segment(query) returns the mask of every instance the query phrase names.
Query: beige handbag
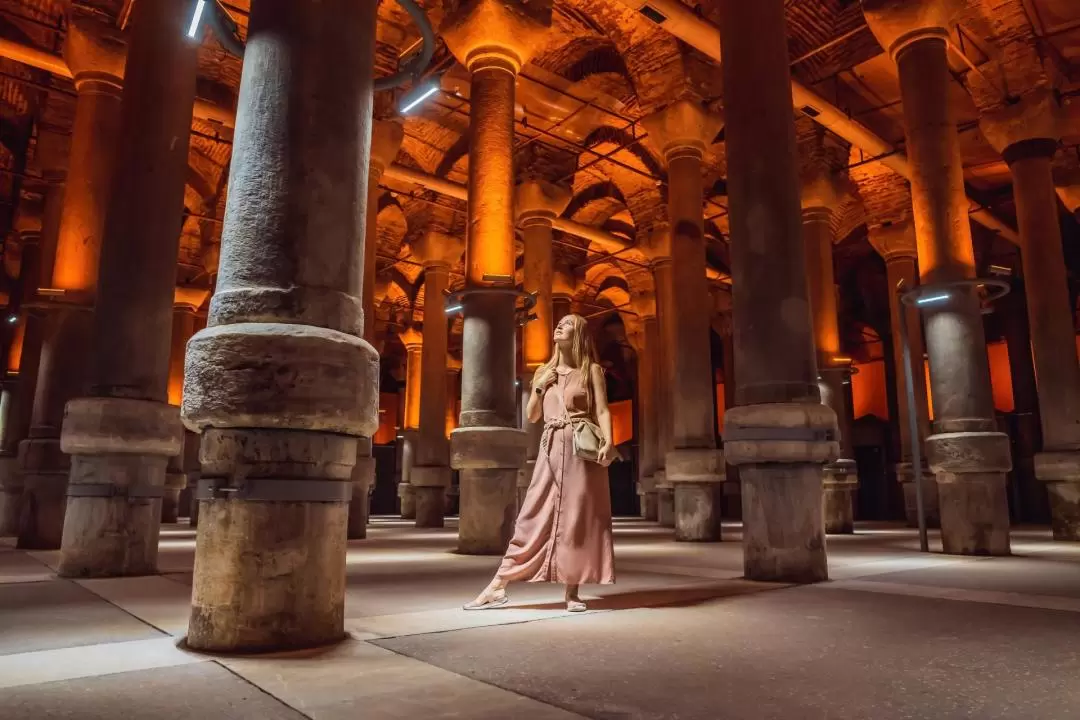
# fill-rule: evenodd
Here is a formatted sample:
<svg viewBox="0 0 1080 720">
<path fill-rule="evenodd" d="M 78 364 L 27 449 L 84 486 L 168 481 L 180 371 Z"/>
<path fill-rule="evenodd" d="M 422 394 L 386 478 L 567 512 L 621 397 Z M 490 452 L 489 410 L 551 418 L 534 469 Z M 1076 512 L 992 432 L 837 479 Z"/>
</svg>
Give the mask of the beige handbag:
<svg viewBox="0 0 1080 720">
<path fill-rule="evenodd" d="M 610 462 L 600 463 L 599 455 L 603 440 L 602 432 L 597 424 L 584 414 L 574 415 L 567 414 L 567 419 L 571 426 L 573 441 L 573 451 L 576 456 L 588 461 L 608 466 Z M 566 405 L 562 387 L 559 386 L 560 397 L 565 412 Z"/>
</svg>

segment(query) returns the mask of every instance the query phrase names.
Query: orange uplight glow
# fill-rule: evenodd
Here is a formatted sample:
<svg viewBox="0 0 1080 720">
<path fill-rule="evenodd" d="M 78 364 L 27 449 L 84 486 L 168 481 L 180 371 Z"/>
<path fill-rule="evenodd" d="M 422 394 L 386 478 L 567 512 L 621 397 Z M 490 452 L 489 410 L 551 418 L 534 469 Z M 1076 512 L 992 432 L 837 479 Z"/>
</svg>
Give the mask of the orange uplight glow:
<svg viewBox="0 0 1080 720">
<path fill-rule="evenodd" d="M 1013 411 L 1015 407 L 1011 371 L 1011 366 L 1009 362 L 1007 345 L 1003 343 L 995 343 L 987 346 L 987 352 L 990 369 L 993 402 L 996 410 L 1006 413 Z"/>
<path fill-rule="evenodd" d="M 886 380 L 885 364 L 882 359 L 867 363 L 860 363 L 853 366 L 858 370 L 851 378 L 852 402 L 853 418 L 857 419 L 863 417 L 871 415 L 883 419 L 889 419 L 888 402 L 888 386 Z"/>
<path fill-rule="evenodd" d="M 629 441 L 633 438 L 633 412 L 632 401 L 628 400 L 614 402 L 609 404 L 609 408 L 611 415 L 613 442 L 616 445 Z"/>
<path fill-rule="evenodd" d="M 25 317 L 19 319 L 9 350 L 7 365 L 7 372 L 10 374 L 16 374 L 20 371 L 23 347 L 25 336 L 25 329 L 26 322 Z"/>
<path fill-rule="evenodd" d="M 396 430 L 398 419 L 398 395 L 393 393 L 380 393 L 379 404 L 379 427 L 372 439 L 374 445 L 385 445 L 393 443 L 396 438 Z"/>
<path fill-rule="evenodd" d="M 717 427 L 722 435 L 724 427 L 725 401 L 725 386 L 722 382 L 716 384 L 716 398 L 717 420 Z"/>
</svg>

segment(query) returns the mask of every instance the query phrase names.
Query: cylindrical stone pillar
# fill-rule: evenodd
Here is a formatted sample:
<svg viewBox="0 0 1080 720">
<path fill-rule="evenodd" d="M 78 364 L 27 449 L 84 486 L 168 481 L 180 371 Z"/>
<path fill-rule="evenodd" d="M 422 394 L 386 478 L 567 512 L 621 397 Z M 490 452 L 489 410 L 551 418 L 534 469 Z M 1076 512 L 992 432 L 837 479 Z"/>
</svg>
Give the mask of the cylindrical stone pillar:
<svg viewBox="0 0 1080 720">
<path fill-rule="evenodd" d="M 29 549 L 59 549 L 63 538 L 70 460 L 61 450 L 61 430 L 66 402 L 86 392 L 87 367 L 93 332 L 92 310 L 98 279 L 98 267 L 120 126 L 125 51 L 117 30 L 100 22 L 86 10 L 75 6 L 71 9 L 64 51 L 65 59 L 73 73 L 77 97 L 67 180 L 63 197 L 49 297 L 58 305 L 46 315 L 30 436 L 20 446 L 20 463 L 25 483 L 24 504 L 25 521 L 20 528 L 18 547 Z"/>
<path fill-rule="evenodd" d="M 62 450 L 72 456 L 66 515 L 58 572 L 63 577 L 110 577 L 155 573 L 167 460 L 181 451 L 182 431 L 178 409 L 167 403 L 176 263 L 180 243 L 175 222 L 183 210 L 198 47 L 184 32 L 190 19 L 183 5 L 167 0 L 151 0 L 133 6 L 121 116 L 121 135 L 101 250 L 89 395 L 67 404 L 61 438 Z"/>
<path fill-rule="evenodd" d="M 371 126 L 376 3 L 372 0 L 329 0 L 313 5 L 285 0 L 253 0 L 241 83 L 218 280 L 207 326 L 190 341 L 185 368 L 184 420 L 202 434 L 199 520 L 188 647 L 215 652 L 258 652 L 317 646 L 343 639 L 346 531 L 358 437 L 371 437 L 378 428 L 378 355 L 363 338 L 362 273 Z"/>
<path fill-rule="evenodd" d="M 209 294 L 208 290 L 192 290 L 181 296 L 178 290 L 173 313 L 167 394 L 169 404 L 178 408 L 181 404 L 185 356 L 187 344 L 195 332 L 196 312 Z M 161 505 L 161 523 L 174 523 L 178 521 L 181 510 L 181 494 L 188 488 L 188 476 L 184 463 L 189 454 L 183 444 L 186 438 L 181 439 L 181 451 L 177 456 L 169 457 Z"/>
<path fill-rule="evenodd" d="M 735 407 L 725 414 L 725 455 L 739 469 L 743 506 L 745 575 L 748 579 L 794 582 L 813 582 L 828 579 L 822 511 L 822 465 L 838 457 L 835 412 L 820 404 L 800 220 L 800 196 L 796 173 L 796 150 L 783 0 L 723 0 L 720 5 L 730 210 L 735 359 L 738 369 Z"/>
<path fill-rule="evenodd" d="M 851 364 L 849 359 L 842 358 L 833 261 L 833 211 L 842 201 L 844 190 L 833 176 L 824 172 L 804 179 L 802 191 L 802 225 L 805 248 L 807 280 L 818 368 L 818 383 L 823 403 L 829 406 L 837 416 L 840 457 L 824 467 L 823 480 L 823 506 L 825 533 L 830 534 L 850 534 L 854 532 L 854 491 L 859 483 L 850 437 L 850 409 L 847 402 L 844 384 L 850 382 Z"/>
<path fill-rule="evenodd" d="M 370 242 L 365 242 L 362 297 L 364 318 L 364 339 L 370 343 L 375 344 L 375 303 L 378 199 L 380 195 L 379 183 L 385 170 L 397 156 L 404 137 L 404 129 L 401 123 L 375 119 L 372 128 L 365 238 L 370 238 Z M 376 466 L 369 437 L 358 440 L 358 453 L 353 470 L 353 492 L 349 508 L 348 539 L 365 539 L 369 519 L 370 507 L 370 496 L 375 480 Z"/>
<path fill-rule="evenodd" d="M 674 426 L 672 393 L 671 389 L 675 372 L 673 345 L 676 341 L 674 285 L 673 267 L 670 256 L 670 231 L 665 225 L 654 231 L 649 239 L 648 251 L 651 255 L 651 267 L 656 296 L 658 340 L 654 361 L 657 386 L 662 389 L 657 396 L 657 467 L 654 474 L 657 499 L 657 519 L 660 527 L 675 528 L 675 507 L 673 487 L 667 476 L 667 456 L 672 447 Z"/>
<path fill-rule="evenodd" d="M 461 425 L 451 435 L 451 465 L 460 471 L 459 551 L 466 554 L 501 554 L 506 550 L 512 531 L 516 504 L 516 476 L 525 459 L 525 433 L 517 427 L 515 381 L 515 295 L 513 138 L 516 76 L 551 25 L 550 6 L 532 6 L 506 0 L 477 0 L 463 3 L 445 19 L 442 35 L 453 53 L 471 74 L 468 230 L 466 257 L 466 293 L 463 299 L 463 353 Z"/>
<path fill-rule="evenodd" d="M 640 287 L 632 295 L 633 306 L 638 318 L 638 325 L 631 337 L 637 357 L 637 434 L 639 447 L 638 468 L 638 481 L 642 517 L 646 520 L 655 522 L 658 518 L 658 509 L 656 479 L 659 449 L 659 419 L 657 415 L 657 408 L 661 392 L 657 382 L 657 371 L 660 334 L 657 317 L 657 306 L 651 277 L 639 277 L 631 283 Z"/>
<path fill-rule="evenodd" d="M 869 230 L 869 240 L 886 263 L 895 382 L 894 392 L 896 401 L 900 446 L 900 461 L 895 468 L 898 482 L 902 485 L 906 521 L 909 527 L 918 527 L 916 480 L 921 481 L 925 516 L 928 527 L 939 527 L 940 521 L 938 506 L 937 485 L 924 462 L 918 473 L 913 465 L 912 438 L 910 434 L 908 393 L 904 370 L 903 333 L 898 320 L 902 313 L 906 325 L 910 354 L 913 364 L 912 372 L 918 435 L 914 440 L 922 448 L 929 430 L 929 413 L 924 366 L 925 350 L 921 318 L 917 309 L 901 303 L 899 287 L 908 292 L 916 286 L 918 276 L 916 243 L 914 225 L 909 219 L 886 225 L 873 226 Z"/>
<path fill-rule="evenodd" d="M 400 428 L 401 442 L 401 474 L 398 489 L 399 502 L 401 519 L 416 520 L 416 499 L 415 488 L 411 481 L 412 468 L 415 464 L 420 422 L 420 411 L 422 387 L 422 360 L 423 334 L 414 328 L 408 328 L 399 334 L 406 351 L 405 366 L 405 387 L 403 398 Z"/>
<path fill-rule="evenodd" d="M 523 327 L 522 344 L 522 364 L 524 371 L 521 381 L 523 419 L 534 373 L 552 354 L 554 325 L 553 314 L 553 220 L 562 214 L 571 199 L 571 194 L 567 189 L 542 181 L 532 180 L 519 185 L 516 192 L 516 209 L 523 239 L 524 253 L 523 281 L 524 291 L 535 295 L 536 303 L 531 312 L 535 316 Z M 539 451 L 543 422 L 530 423 L 524 418 L 523 423 L 527 439 L 526 462 L 518 476 L 518 502 L 520 506 L 532 478 Z"/>
<path fill-rule="evenodd" d="M 683 99 L 642 121 L 654 143 L 661 147 L 668 170 L 668 211 L 671 224 L 671 263 L 674 336 L 670 345 L 672 424 L 671 444 L 666 453 L 666 482 L 673 487 L 676 541 L 719 541 L 725 461 L 716 446 L 714 394 L 715 390 L 710 348 L 710 298 L 704 270 L 706 263 L 704 234 L 702 160 L 704 152 L 722 127 L 722 120 L 697 103 Z"/>
<path fill-rule="evenodd" d="M 459 239 L 437 232 L 429 232 L 413 245 L 413 253 L 424 266 L 424 313 L 421 361 L 421 384 L 418 437 L 410 480 L 414 490 L 416 526 L 420 528 L 442 528 L 446 512 L 446 493 L 451 483 L 451 470 L 449 466 L 449 446 L 446 433 L 448 324 L 445 309 L 445 292 L 449 284 L 450 269 L 459 262 L 464 247 Z"/>
<path fill-rule="evenodd" d="M 950 284 L 975 278 L 975 262 L 964 185 L 962 161 L 951 95 L 952 78 L 949 67 L 947 42 L 955 8 L 954 0 L 863 0 L 868 25 L 898 65 L 911 176 L 911 189 L 922 285 L 945 293 L 947 298 L 924 307 L 925 335 L 930 365 L 932 400 L 934 404 L 933 434 L 926 440 L 927 458 L 938 484 L 943 548 L 946 553 L 974 555 L 1009 555 L 1009 520 L 1005 477 L 1011 466 L 1009 436 L 997 431 L 980 301 L 975 288 Z"/>
<path fill-rule="evenodd" d="M 982 120 L 985 134 L 1001 151 L 1011 171 L 1020 239 L 1026 298 L 1042 432 L 1042 452 L 1035 457 L 1036 476 L 1048 485 L 1053 535 L 1056 540 L 1080 541 L 1080 370 L 1075 339 L 1076 331 L 1070 299 L 1053 172 L 1053 160 L 1061 133 L 1058 102 L 1049 91 L 1035 91 L 1020 102 Z"/>
</svg>

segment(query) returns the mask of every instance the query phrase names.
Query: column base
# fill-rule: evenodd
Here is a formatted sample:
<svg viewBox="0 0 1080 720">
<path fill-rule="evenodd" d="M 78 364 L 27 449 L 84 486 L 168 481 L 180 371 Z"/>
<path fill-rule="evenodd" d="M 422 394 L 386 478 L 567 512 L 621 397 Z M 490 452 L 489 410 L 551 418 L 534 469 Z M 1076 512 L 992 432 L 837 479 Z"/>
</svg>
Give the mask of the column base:
<svg viewBox="0 0 1080 720">
<path fill-rule="evenodd" d="M 18 459 L 13 456 L 2 456 L 0 460 L 0 537 L 14 537 L 18 535 L 21 515 L 23 492 L 23 483 L 21 474 L 18 467 Z"/>
<path fill-rule="evenodd" d="M 857 469 L 853 460 L 839 460 L 823 467 L 823 521 L 826 534 L 854 534 L 854 493 L 858 485 Z"/>
<path fill-rule="evenodd" d="M 911 463 L 901 463 L 896 465 L 897 480 L 901 483 L 904 501 L 905 513 L 905 520 L 908 527 L 913 528 L 918 528 L 917 501 L 917 491 L 915 483 L 915 473 Z M 928 528 L 940 528 L 940 515 L 937 483 L 932 473 L 925 466 L 921 472 L 925 520 Z"/>
<path fill-rule="evenodd" d="M 450 486 L 452 477 L 451 469 L 447 466 L 434 465 L 430 466 L 413 466 L 411 480 L 414 492 L 417 528 L 443 528 L 446 512 L 446 490 Z"/>
<path fill-rule="evenodd" d="M 1034 456 L 1036 478 L 1046 483 L 1051 515 L 1051 526 L 1054 540 L 1063 541 L 1080 541 L 1080 450 L 1049 450 Z"/>
<path fill-rule="evenodd" d="M 658 486 L 656 491 L 657 499 L 657 522 L 662 527 L 675 529 L 675 511 L 674 492 L 671 486 L 662 487 Z"/>
<path fill-rule="evenodd" d="M 721 538 L 721 516 L 723 484 L 718 482 L 708 483 L 681 483 L 674 484 L 675 540 L 682 542 L 719 542 Z"/>
<path fill-rule="evenodd" d="M 715 542 L 720 540 L 721 525 L 722 485 L 724 480 L 725 462 L 721 451 L 710 448 L 687 448 L 673 450 L 667 453 L 665 475 L 667 483 L 673 486 L 674 492 L 675 539 L 679 541 L 700 542 Z"/>
<path fill-rule="evenodd" d="M 344 600 L 348 513 L 353 466 L 356 456 L 356 438 L 330 433 L 284 430 L 240 429 L 209 429 L 204 433 L 201 451 L 204 479 L 228 485 L 243 467 L 245 481 L 274 486 L 277 500 L 259 499 L 258 494 L 217 491 L 202 503 L 196 551 L 192 604 L 186 646 L 192 650 L 222 653 L 254 653 L 322 647 L 344 639 Z M 325 495 L 316 497 L 314 488 L 321 488 Z"/>
<path fill-rule="evenodd" d="M 60 438 L 43 438 L 25 439 L 20 445 L 19 460 L 23 476 L 22 514 L 16 548 L 30 550 L 56 550 L 61 547 L 67 502 L 66 498 L 71 459 L 61 451 Z"/>
<path fill-rule="evenodd" d="M 400 517 L 404 520 L 415 520 L 416 516 L 416 509 L 414 488 L 410 482 L 400 482 L 397 487 L 400 507 Z"/>
<path fill-rule="evenodd" d="M 167 473 L 162 496 L 161 511 L 161 523 L 177 523 L 180 515 L 181 495 L 187 484 L 187 476 L 183 473 Z"/>
<path fill-rule="evenodd" d="M 656 490 L 643 492 L 639 494 L 641 510 L 640 514 L 642 518 L 647 521 L 656 521 L 658 518 L 658 495 Z"/>
<path fill-rule="evenodd" d="M 1010 554 L 1009 517 L 1006 474 L 1011 468 L 1009 437 L 1000 432 L 973 432 L 936 433 L 926 439 L 928 464 L 936 476 L 939 501 L 943 550 L 947 554 L 986 556 L 1005 556 Z"/>
<path fill-rule="evenodd" d="M 72 578 L 136 576 L 155 573 L 162 508 L 169 457 L 176 457 L 182 449 L 183 430 L 178 408 L 157 402 L 115 398 L 80 398 L 67 403 L 61 441 L 61 449 L 72 456 L 71 469 L 58 575 Z"/>
<path fill-rule="evenodd" d="M 460 512 L 458 553 L 471 555 L 501 555 L 505 553 L 513 532 L 516 510 L 516 469 L 463 469 L 459 471 L 460 483 Z"/>
<path fill-rule="evenodd" d="M 527 440 L 526 434 L 522 429 L 482 426 L 458 428 L 451 433 L 451 465 L 459 471 L 459 540 L 458 553 L 474 555 L 503 555 L 512 536 L 517 505 L 517 485 L 518 469 L 524 465 Z"/>
<path fill-rule="evenodd" d="M 355 463 L 352 473 L 352 492 L 349 508 L 347 528 L 347 536 L 349 540 L 366 538 L 370 514 L 370 494 L 375 481 L 375 461 L 372 456 L 370 438 L 360 438 L 357 443 L 358 449 Z"/>
<path fill-rule="evenodd" d="M 828 579 L 823 503 L 823 464 L 834 461 L 840 452 L 836 437 L 836 415 L 829 407 L 815 403 L 777 403 L 734 407 L 727 411 L 725 418 L 727 437 L 724 448 L 729 462 L 738 467 L 742 496 L 744 571 L 746 579 L 764 581 L 802 583 L 820 582 Z"/>
</svg>

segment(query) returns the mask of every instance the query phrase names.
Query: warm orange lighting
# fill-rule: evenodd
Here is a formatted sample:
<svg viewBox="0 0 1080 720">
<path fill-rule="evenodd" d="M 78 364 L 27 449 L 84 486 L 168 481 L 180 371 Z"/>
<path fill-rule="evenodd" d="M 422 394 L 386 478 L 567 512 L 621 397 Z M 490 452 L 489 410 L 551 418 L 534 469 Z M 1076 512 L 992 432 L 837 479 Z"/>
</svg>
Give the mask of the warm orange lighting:
<svg viewBox="0 0 1080 720">
<path fill-rule="evenodd" d="M 851 365 L 854 359 L 848 356 L 837 355 L 832 357 L 832 363 L 839 365 Z"/>
<path fill-rule="evenodd" d="M 717 420 L 717 426 L 721 435 L 723 432 L 724 425 L 725 403 L 725 386 L 722 382 L 716 384 L 716 398 Z"/>
<path fill-rule="evenodd" d="M 882 359 L 868 363 L 861 363 L 854 365 L 858 372 L 852 375 L 851 381 L 852 397 L 852 416 L 856 419 L 872 415 L 884 420 L 889 419 L 888 402 L 888 389 L 886 378 L 885 364 Z M 900 398 L 900 402 L 904 402 L 904 398 Z"/>
<path fill-rule="evenodd" d="M 379 427 L 372 439 L 373 444 L 380 445 L 392 444 L 396 438 L 396 429 L 398 418 L 398 395 L 391 393 L 380 393 Z"/>
<path fill-rule="evenodd" d="M 1007 344 L 1002 342 L 987 345 L 987 353 L 990 369 L 993 402 L 996 410 L 1005 413 L 1012 412 L 1015 408 L 1011 371 L 1011 366 L 1009 361 Z"/>
<path fill-rule="evenodd" d="M 401 334 L 402 340 L 406 347 L 407 354 L 406 361 L 406 376 L 404 422 L 403 429 L 418 429 L 420 420 L 420 407 L 422 372 L 422 335 L 411 329 Z"/>
<path fill-rule="evenodd" d="M 633 414 L 632 401 L 628 400 L 614 402 L 609 404 L 609 408 L 611 415 L 613 442 L 616 446 L 629 441 L 633 438 Z"/>
<path fill-rule="evenodd" d="M 21 361 L 24 342 L 25 339 L 26 321 L 25 317 L 20 317 L 9 349 L 7 364 L 7 372 L 10 374 L 17 374 L 21 367 Z"/>
</svg>

